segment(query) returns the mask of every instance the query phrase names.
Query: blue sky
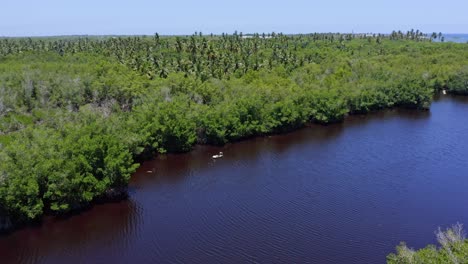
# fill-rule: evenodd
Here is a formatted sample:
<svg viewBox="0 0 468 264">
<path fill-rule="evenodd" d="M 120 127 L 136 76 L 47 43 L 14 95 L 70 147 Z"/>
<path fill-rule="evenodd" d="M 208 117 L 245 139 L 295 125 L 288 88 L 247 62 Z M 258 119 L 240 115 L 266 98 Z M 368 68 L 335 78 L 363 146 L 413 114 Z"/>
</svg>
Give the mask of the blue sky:
<svg viewBox="0 0 468 264">
<path fill-rule="evenodd" d="M 323 0 L 319 1 L 293 0 L 276 1 L 256 0 L 217 1 L 213 0 L 184 1 L 178 0 L 155 1 L 145 0 L 77 0 L 73 1 L 59 0 L 2 0 L 0 20 L 0 36 L 29 36 L 87 34 L 93 35 L 110 34 L 152 34 L 156 32 L 163 34 L 190 34 L 196 31 L 207 33 L 231 33 L 235 30 L 246 33 L 253 32 L 271 32 L 298 33 L 321 32 L 389 32 L 394 29 L 407 30 L 413 28 L 425 32 L 468 33 L 468 0 L 385 0 Z"/>
</svg>

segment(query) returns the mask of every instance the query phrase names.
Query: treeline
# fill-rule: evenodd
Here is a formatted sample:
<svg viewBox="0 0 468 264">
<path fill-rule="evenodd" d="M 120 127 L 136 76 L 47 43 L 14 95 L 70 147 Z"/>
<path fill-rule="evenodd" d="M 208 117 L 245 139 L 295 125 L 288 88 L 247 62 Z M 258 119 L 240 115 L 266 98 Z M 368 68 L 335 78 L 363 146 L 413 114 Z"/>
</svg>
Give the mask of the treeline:
<svg viewBox="0 0 468 264">
<path fill-rule="evenodd" d="M 223 144 L 249 137 L 292 130 L 311 122 L 325 123 L 338 122 L 350 114 L 361 114 L 385 108 L 400 107 L 429 109 L 434 93 L 443 90 L 459 94 L 468 94 L 468 44 L 434 43 L 423 39 L 397 40 L 389 37 L 322 34 L 287 36 L 282 34 L 205 36 L 198 34 L 187 37 L 139 37 L 92 39 L 88 38 L 60 39 L 14 39 L 0 40 L 0 149 L 0 209 L 15 222 L 25 222 L 40 218 L 45 213 L 58 214 L 81 208 L 94 200 L 117 195 L 124 191 L 130 176 L 136 168 L 137 161 L 160 153 L 189 151 L 195 144 Z"/>
<path fill-rule="evenodd" d="M 379 49 L 369 48 L 364 45 L 353 45 L 352 40 L 357 39 L 364 39 L 370 44 L 374 43 L 381 44 L 383 40 L 406 40 L 426 42 L 432 41 L 434 35 L 440 39 L 443 35 L 434 33 L 430 36 L 419 31 L 412 30 L 405 33 L 398 31 L 389 35 L 379 34 L 342 34 L 332 33 L 293 35 L 286 35 L 278 33 L 244 35 L 240 33 L 204 36 L 201 32 L 185 37 L 160 37 L 157 33 L 152 37 L 139 37 L 75 38 L 66 39 L 56 38 L 35 39 L 29 38 L 0 40 L 0 56 L 28 52 L 54 52 L 61 55 L 86 52 L 114 58 L 119 62 L 150 78 L 167 77 L 168 73 L 181 72 L 187 75 L 194 75 L 203 80 L 211 78 L 229 78 L 233 75 L 239 78 L 249 70 L 270 69 L 279 66 L 292 70 L 302 66 L 306 63 L 320 63 L 325 57 L 330 55 L 327 51 L 331 49 L 337 49 L 346 53 L 357 53 L 373 52 L 384 56 L 386 49 L 383 45 Z"/>
</svg>

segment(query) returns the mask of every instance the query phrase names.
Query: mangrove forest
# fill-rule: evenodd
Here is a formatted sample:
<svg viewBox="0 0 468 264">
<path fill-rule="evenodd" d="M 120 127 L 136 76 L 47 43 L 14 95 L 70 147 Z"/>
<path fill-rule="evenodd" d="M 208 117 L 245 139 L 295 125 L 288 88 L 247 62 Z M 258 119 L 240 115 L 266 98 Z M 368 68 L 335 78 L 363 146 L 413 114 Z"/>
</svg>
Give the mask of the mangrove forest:
<svg viewBox="0 0 468 264">
<path fill-rule="evenodd" d="M 390 34 L 313 34 L 289 35 L 278 33 L 205 35 L 199 31 L 189 36 L 129 36 L 22 38 L 0 38 L 0 204 L 1 226 L 14 226 L 40 220 L 43 215 L 59 215 L 82 209 L 97 201 L 118 198 L 125 194 L 129 179 L 141 161 L 165 153 L 188 152 L 197 144 L 221 145 L 246 138 L 290 131 L 312 123 L 327 124 L 342 121 L 346 116 L 399 107 L 424 111 L 430 108 L 434 95 L 439 93 L 468 94 L 468 44 L 444 42 L 441 34 L 424 34 L 416 29 L 407 32 L 395 31 Z M 393 263 L 400 263 L 401 256 L 393 255 L 388 259 Z M 432 249 L 417 254 L 434 254 Z M 408 252 L 401 246 L 400 255 Z"/>
</svg>

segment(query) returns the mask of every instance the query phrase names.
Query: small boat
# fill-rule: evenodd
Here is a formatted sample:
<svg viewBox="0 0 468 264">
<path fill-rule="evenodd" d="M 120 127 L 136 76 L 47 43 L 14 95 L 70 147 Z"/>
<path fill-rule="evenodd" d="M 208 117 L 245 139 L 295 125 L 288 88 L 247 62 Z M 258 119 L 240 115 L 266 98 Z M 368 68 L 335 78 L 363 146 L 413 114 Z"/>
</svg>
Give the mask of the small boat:
<svg viewBox="0 0 468 264">
<path fill-rule="evenodd" d="M 212 158 L 215 159 L 222 158 L 223 156 L 223 152 L 219 152 L 219 154 L 213 155 Z"/>
</svg>

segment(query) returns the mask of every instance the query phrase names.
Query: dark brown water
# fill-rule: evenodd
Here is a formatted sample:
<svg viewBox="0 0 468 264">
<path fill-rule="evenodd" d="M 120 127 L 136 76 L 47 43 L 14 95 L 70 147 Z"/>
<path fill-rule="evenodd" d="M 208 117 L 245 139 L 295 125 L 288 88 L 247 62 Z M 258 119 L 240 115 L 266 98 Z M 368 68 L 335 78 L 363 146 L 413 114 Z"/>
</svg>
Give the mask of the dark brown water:
<svg viewBox="0 0 468 264">
<path fill-rule="evenodd" d="M 64 219 L 47 219 L 43 225 L 24 229 L 0 238 L 0 263 L 11 263 L 308 263 L 383 263 L 387 254 L 402 240 L 407 241 L 410 246 L 418 248 L 435 242 L 434 230 L 439 226 L 447 226 L 457 222 L 468 224 L 468 99 L 444 98 L 434 103 L 431 112 L 403 111 L 391 111 L 349 118 L 342 124 L 327 126 L 313 126 L 290 134 L 250 140 L 220 148 L 200 147 L 188 154 L 165 156 L 144 164 L 134 176 L 131 185 L 130 200 L 118 203 L 99 205 L 79 215 Z M 212 160 L 210 156 L 222 150 L 226 154 L 222 160 Z"/>
</svg>

